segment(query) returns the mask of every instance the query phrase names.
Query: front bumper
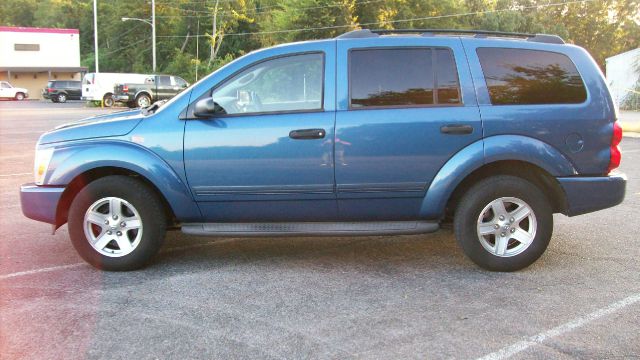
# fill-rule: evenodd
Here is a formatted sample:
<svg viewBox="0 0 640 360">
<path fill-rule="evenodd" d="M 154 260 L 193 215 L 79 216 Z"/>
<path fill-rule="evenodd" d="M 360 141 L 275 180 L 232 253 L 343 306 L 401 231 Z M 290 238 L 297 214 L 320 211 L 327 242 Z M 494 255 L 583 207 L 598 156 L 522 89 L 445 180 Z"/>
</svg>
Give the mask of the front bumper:
<svg viewBox="0 0 640 360">
<path fill-rule="evenodd" d="M 33 183 L 21 185 L 20 195 L 21 206 L 23 214 L 28 218 L 52 224 L 56 224 L 56 214 L 59 201 L 65 189 L 64 187 L 52 187 L 38 186 Z"/>
<path fill-rule="evenodd" d="M 597 177 L 562 177 L 557 179 L 565 193 L 566 204 L 565 215 L 574 216 L 596 211 L 615 206 L 619 204 L 624 200 L 626 188 L 627 177 L 621 173 L 612 175 Z"/>
</svg>

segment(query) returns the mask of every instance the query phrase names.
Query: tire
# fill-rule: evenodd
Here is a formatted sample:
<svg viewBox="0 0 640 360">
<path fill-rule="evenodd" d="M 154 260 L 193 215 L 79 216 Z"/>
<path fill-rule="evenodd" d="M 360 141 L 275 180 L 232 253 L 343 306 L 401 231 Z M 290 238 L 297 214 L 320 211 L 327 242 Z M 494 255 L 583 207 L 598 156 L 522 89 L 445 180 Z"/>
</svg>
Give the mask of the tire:
<svg viewBox="0 0 640 360">
<path fill-rule="evenodd" d="M 553 229 L 553 212 L 548 198 L 538 187 L 526 180 L 513 176 L 501 175 L 485 179 L 472 186 L 461 198 L 454 217 L 454 229 L 457 241 L 462 248 L 465 255 L 482 268 L 492 271 L 516 271 L 527 267 L 536 261 L 545 251 L 550 241 Z"/>
<path fill-rule="evenodd" d="M 57 98 L 52 96 L 50 99 L 53 103 L 57 103 L 57 101 L 58 103 Z"/>
<path fill-rule="evenodd" d="M 138 95 L 135 101 L 137 107 L 143 107 L 150 106 L 151 104 L 151 98 L 146 94 L 141 94 L 139 95 Z"/>
<path fill-rule="evenodd" d="M 69 212 L 68 227 L 72 244 L 81 257 L 87 262 L 97 268 L 110 271 L 126 271 L 138 269 L 146 265 L 159 250 L 164 240 L 167 222 L 162 203 L 155 193 L 143 183 L 133 178 L 119 175 L 101 178 L 90 183 L 81 190 L 72 202 Z M 95 245 L 90 244 L 91 239 Z"/>
<path fill-rule="evenodd" d="M 61 93 L 57 95 L 57 102 L 61 103 L 65 103 L 67 100 L 67 95 L 63 93 Z"/>
<path fill-rule="evenodd" d="M 23 101 L 25 98 L 25 97 L 24 93 L 20 92 L 17 92 L 15 96 L 15 100 L 19 101 Z"/>
<path fill-rule="evenodd" d="M 112 94 L 106 94 L 103 98 L 103 105 L 106 107 L 111 107 L 113 106 L 115 101 L 114 100 Z"/>
<path fill-rule="evenodd" d="M 129 101 L 126 103 L 127 107 L 134 109 L 132 108 L 136 108 L 136 102 L 134 101 Z"/>
</svg>

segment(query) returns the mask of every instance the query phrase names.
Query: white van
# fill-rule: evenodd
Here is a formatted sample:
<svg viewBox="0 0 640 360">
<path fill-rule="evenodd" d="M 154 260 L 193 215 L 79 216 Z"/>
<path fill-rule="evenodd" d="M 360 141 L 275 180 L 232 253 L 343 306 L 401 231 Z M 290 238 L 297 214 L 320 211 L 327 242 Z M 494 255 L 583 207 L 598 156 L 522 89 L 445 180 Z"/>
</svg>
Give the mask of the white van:
<svg viewBox="0 0 640 360">
<path fill-rule="evenodd" d="M 146 78 L 150 76 L 146 74 L 116 73 L 87 73 L 84 77 L 82 84 L 82 100 L 91 101 L 103 101 L 104 106 L 109 107 L 113 106 L 114 103 L 113 94 L 115 84 L 124 83 L 143 83 Z"/>
</svg>

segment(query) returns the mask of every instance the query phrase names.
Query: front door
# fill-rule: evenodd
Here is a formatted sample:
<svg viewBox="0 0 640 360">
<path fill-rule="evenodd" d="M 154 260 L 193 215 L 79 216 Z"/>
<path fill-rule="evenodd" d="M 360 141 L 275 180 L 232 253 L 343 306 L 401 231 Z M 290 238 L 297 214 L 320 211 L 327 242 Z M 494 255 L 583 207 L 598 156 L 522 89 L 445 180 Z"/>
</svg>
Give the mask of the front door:
<svg viewBox="0 0 640 360">
<path fill-rule="evenodd" d="M 185 167 L 190 187 L 207 222 L 311 221 L 335 220 L 337 216 L 334 188 L 333 157 L 333 140 L 335 113 L 332 96 L 326 96 L 324 88 L 333 86 L 334 51 L 332 46 L 318 44 L 323 47 L 315 51 L 276 57 L 256 63 L 238 72 L 213 89 L 211 95 L 220 108 L 217 114 L 208 119 L 186 120 L 184 151 Z"/>
<path fill-rule="evenodd" d="M 341 219 L 346 221 L 369 220 L 419 220 L 419 210 L 429 184 L 443 165 L 458 151 L 482 137 L 482 129 L 475 95 L 464 52 L 458 39 L 419 36 L 402 38 L 389 36 L 376 39 L 374 47 L 370 39 L 350 40 L 338 40 L 337 68 L 338 78 L 349 81 L 338 82 L 335 149 L 337 199 Z"/>
</svg>

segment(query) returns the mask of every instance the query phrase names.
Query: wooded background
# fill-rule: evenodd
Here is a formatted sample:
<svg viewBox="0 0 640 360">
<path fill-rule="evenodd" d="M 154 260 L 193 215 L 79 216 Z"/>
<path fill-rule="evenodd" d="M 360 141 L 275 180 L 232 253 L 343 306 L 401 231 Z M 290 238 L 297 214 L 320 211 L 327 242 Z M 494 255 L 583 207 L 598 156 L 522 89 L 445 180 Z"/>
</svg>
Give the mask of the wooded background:
<svg viewBox="0 0 640 360">
<path fill-rule="evenodd" d="M 196 69 L 200 78 L 226 63 L 252 50 L 285 42 L 312 39 L 330 38 L 357 28 L 395 29 L 414 28 L 471 29 L 558 34 L 568 42 L 586 48 L 603 68 L 605 58 L 637 47 L 640 43 L 640 0 L 394 0 L 156 0 L 157 53 L 158 73 L 176 74 L 191 82 L 196 81 Z M 121 21 L 122 16 L 149 19 L 151 15 L 151 1 L 122 0 L 98 1 L 98 26 L 100 71 L 151 73 L 151 26 L 138 21 Z M 75 28 L 80 29 L 81 64 L 94 71 L 93 0 L 2 0 L 0 4 L 0 26 L 17 26 Z"/>
</svg>

